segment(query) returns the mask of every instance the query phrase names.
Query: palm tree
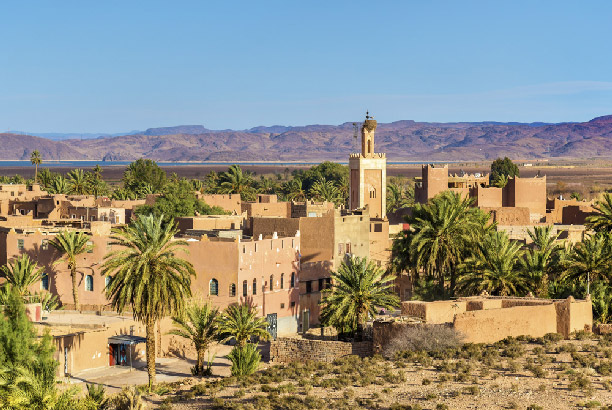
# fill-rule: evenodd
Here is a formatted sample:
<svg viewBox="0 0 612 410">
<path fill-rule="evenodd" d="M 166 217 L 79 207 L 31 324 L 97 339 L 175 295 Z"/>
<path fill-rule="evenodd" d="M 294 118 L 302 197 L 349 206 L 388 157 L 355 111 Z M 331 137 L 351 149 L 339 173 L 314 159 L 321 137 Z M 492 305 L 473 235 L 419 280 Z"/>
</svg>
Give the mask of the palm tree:
<svg viewBox="0 0 612 410">
<path fill-rule="evenodd" d="M 70 194 L 71 190 L 69 182 L 61 175 L 57 175 L 51 182 L 48 191 L 53 194 Z"/>
<path fill-rule="evenodd" d="M 54 239 L 49 242 L 54 248 L 58 250 L 62 258 L 66 261 L 71 274 L 73 298 L 75 306 L 75 310 L 80 311 L 80 306 L 78 294 L 77 273 L 77 257 L 80 255 L 94 248 L 90 243 L 90 236 L 84 233 L 70 230 L 66 230 L 57 234 Z"/>
<path fill-rule="evenodd" d="M 402 185 L 394 183 L 389 183 L 387 186 L 386 202 L 387 206 L 387 213 L 390 213 L 407 206 L 411 203 L 407 195 L 405 189 Z"/>
<path fill-rule="evenodd" d="M 611 243 L 611 239 L 609 234 L 597 233 L 586 238 L 581 242 L 577 243 L 570 251 L 567 258 L 564 262 L 564 269 L 563 278 L 565 282 L 587 281 L 587 294 L 590 294 L 590 282 L 601 278 L 610 284 L 612 278 L 609 273 L 612 266 L 612 253 L 610 249 Z"/>
<path fill-rule="evenodd" d="M 191 182 L 192 186 L 194 190 L 199 192 L 203 192 L 204 188 L 204 184 L 201 180 L 197 179 L 192 179 Z"/>
<path fill-rule="evenodd" d="M 314 182 L 309 192 L 311 197 L 315 198 L 316 200 L 323 201 L 332 202 L 335 204 L 341 203 L 343 199 L 340 191 L 335 185 L 333 181 L 324 179 L 326 177 L 322 177 Z"/>
<path fill-rule="evenodd" d="M 284 184 L 284 189 L 288 200 L 293 201 L 304 201 L 307 199 L 305 189 L 304 191 L 302 179 L 298 178 L 294 178 Z"/>
<path fill-rule="evenodd" d="M 37 183 L 38 173 L 38 166 L 43 163 L 42 162 L 42 158 L 40 152 L 37 150 L 33 150 L 35 151 L 32 151 L 30 160 L 33 165 L 35 165 L 35 175 L 34 182 Z"/>
<path fill-rule="evenodd" d="M 27 254 L 23 254 L 12 262 L 0 268 L 0 278 L 4 278 L 7 284 L 11 285 L 16 292 L 22 297 L 26 296 L 30 293 L 29 288 L 42 279 L 43 273 L 43 268 L 38 268 L 37 262 L 32 261 Z"/>
<path fill-rule="evenodd" d="M 197 353 L 197 360 L 194 374 L 199 375 L 204 375 L 204 369 L 205 353 L 209 346 L 217 338 L 217 326 L 219 309 L 211 307 L 210 303 L 204 303 L 200 304 L 193 302 L 185 309 L 184 315 L 173 317 L 173 324 L 177 327 L 169 333 L 191 340 L 193 343 Z"/>
<path fill-rule="evenodd" d="M 213 171 L 210 171 L 205 177 L 205 191 L 209 193 L 217 193 L 219 180 L 219 176 L 217 172 Z"/>
<path fill-rule="evenodd" d="M 471 295 L 486 291 L 491 294 L 503 296 L 516 295 L 527 291 L 528 285 L 522 272 L 516 268 L 521 256 L 521 242 L 510 240 L 504 231 L 488 233 L 481 241 L 474 244 L 475 249 L 473 256 L 469 257 L 459 267 L 461 274 L 457 284 L 458 290 L 465 294 Z"/>
<path fill-rule="evenodd" d="M 347 255 L 337 271 L 332 273 L 332 288 L 324 291 L 324 296 L 320 303 L 322 304 L 321 317 L 323 322 L 333 326 L 342 332 L 349 332 L 361 337 L 364 323 L 370 318 L 377 314 L 379 308 L 391 308 L 399 305 L 399 299 L 394 290 L 396 275 L 385 274 L 384 270 L 377 266 L 366 258 L 352 257 Z"/>
<path fill-rule="evenodd" d="M 493 225 L 487 225 L 489 216 L 478 209 L 471 207 L 474 199 L 464 198 L 458 193 L 446 191 L 431 199 L 430 203 L 423 205 L 417 204 L 413 209 L 413 214 L 405 219 L 412 227 L 408 233 L 410 246 L 407 250 L 413 254 L 403 258 L 412 261 L 415 270 L 423 270 L 427 276 L 437 276 L 442 294 L 445 293 L 445 278 L 450 277 L 449 293 L 453 296 L 456 282 L 456 268 L 463 260 L 473 245 L 487 230 L 491 230 Z"/>
<path fill-rule="evenodd" d="M 236 165 L 231 165 L 227 172 L 222 173 L 219 179 L 220 181 L 220 186 L 219 193 L 234 194 L 232 193 L 239 194 L 246 200 L 245 196 L 249 196 L 252 186 L 251 186 L 253 182 L 252 177 L 249 172 L 243 172 L 240 166 Z"/>
<path fill-rule="evenodd" d="M 85 174 L 82 169 L 74 169 L 68 173 L 68 183 L 72 192 L 73 193 L 79 195 L 84 195 L 88 193 L 87 179 Z"/>
<path fill-rule="evenodd" d="M 227 341 L 234 337 L 238 347 L 243 348 L 252 337 L 257 337 L 263 340 L 267 340 L 271 337 L 267 329 L 267 323 L 262 317 L 258 317 L 257 312 L 255 307 L 247 303 L 243 303 L 239 305 L 230 305 L 222 314 L 219 321 L 219 334 Z"/>
<path fill-rule="evenodd" d="M 107 288 L 106 293 L 111 302 L 111 306 L 118 312 L 122 312 L 131 307 L 134 317 L 146 325 L 146 356 L 150 390 L 155 381 L 155 323 L 168 315 L 180 316 L 184 310 L 186 298 L 191 296 L 191 277 L 195 272 L 191 263 L 176 255 L 181 251 L 186 252 L 187 241 L 174 240 L 173 236 L 178 232 L 173 221 L 163 225 L 163 216 L 141 215 L 129 225 L 115 230 L 110 245 L 119 245 L 118 249 L 106 255 L 101 274 L 108 276 L 112 275 L 113 279 Z"/>
<path fill-rule="evenodd" d="M 612 194 L 608 193 L 604 193 L 603 198 L 597 202 L 593 207 L 596 211 L 597 214 L 587 217 L 586 224 L 587 228 L 599 232 L 612 232 Z"/>
<path fill-rule="evenodd" d="M 520 261 L 521 267 L 524 273 L 528 278 L 528 283 L 532 284 L 534 293 L 540 297 L 547 297 L 548 293 L 549 281 L 552 277 L 554 272 L 559 264 L 560 252 L 562 248 L 556 243 L 560 233 L 553 234 L 553 226 L 549 225 L 542 227 L 534 227 L 533 231 L 529 230 L 528 233 L 533 243 L 532 247 L 525 252 L 524 257 Z"/>
</svg>

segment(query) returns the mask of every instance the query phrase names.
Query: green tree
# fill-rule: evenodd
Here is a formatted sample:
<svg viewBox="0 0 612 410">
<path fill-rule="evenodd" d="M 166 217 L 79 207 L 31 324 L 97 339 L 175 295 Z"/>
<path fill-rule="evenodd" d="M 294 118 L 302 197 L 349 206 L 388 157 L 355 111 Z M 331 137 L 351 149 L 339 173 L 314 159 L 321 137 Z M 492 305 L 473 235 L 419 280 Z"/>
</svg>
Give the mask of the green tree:
<svg viewBox="0 0 612 410">
<path fill-rule="evenodd" d="M 587 228 L 599 232 L 608 232 L 612 233 L 612 194 L 608 193 L 604 193 L 602 199 L 598 200 L 593 207 L 597 213 L 588 217 L 585 224 Z"/>
<path fill-rule="evenodd" d="M 343 165 L 329 161 L 325 161 L 303 172 L 296 172 L 296 174 L 303 182 L 304 191 L 309 192 L 316 181 L 323 179 L 332 182 L 334 186 L 338 187 L 342 185 L 342 181 L 348 182 L 349 174 L 349 170 L 348 166 Z"/>
<path fill-rule="evenodd" d="M 506 177 L 512 177 L 519 176 L 519 169 L 517 165 L 512 162 L 508 157 L 504 157 L 504 159 L 498 158 L 492 162 L 491 166 L 490 181 L 491 184 L 500 183 L 500 179 L 502 175 Z"/>
<path fill-rule="evenodd" d="M 248 172 L 244 172 L 239 165 L 231 165 L 228 170 L 220 175 L 219 182 L 220 182 L 218 192 L 226 194 L 239 194 L 243 200 L 250 200 L 254 199 L 253 179 L 251 174 Z"/>
<path fill-rule="evenodd" d="M 401 254 L 395 257 L 396 261 L 401 260 L 410 263 L 415 272 L 422 270 L 426 276 L 433 276 L 438 278 L 441 295 L 446 293 L 445 282 L 448 277 L 450 284 L 448 291 L 450 295 L 454 294 L 457 276 L 457 267 L 470 253 L 471 247 L 489 230 L 493 229 L 493 225 L 488 225 L 489 215 L 476 208 L 472 207 L 473 199 L 463 197 L 457 193 L 447 191 L 435 196 L 427 205 L 416 204 L 411 215 L 406 218 L 412 229 L 405 234 L 409 239 L 404 238 L 398 245 L 409 245 L 404 248 L 396 247 L 395 251 Z M 407 252 L 411 255 L 401 255 Z"/>
<path fill-rule="evenodd" d="M 73 298 L 75 306 L 75 310 L 80 311 L 80 306 L 78 294 L 77 271 L 77 260 L 78 256 L 83 254 L 92 249 L 94 247 L 90 243 L 90 236 L 84 233 L 71 230 L 64 230 L 57 234 L 49 243 L 59 252 L 61 256 L 67 263 L 71 275 Z"/>
<path fill-rule="evenodd" d="M 197 360 L 194 371 L 194 375 L 205 375 L 205 354 L 209 346 L 218 337 L 218 329 L 217 324 L 219 317 L 219 309 L 211 307 L 210 303 L 201 303 L 193 302 L 187 306 L 183 315 L 179 316 L 174 316 L 172 320 L 175 327 L 169 333 L 191 340 L 196 350 L 197 356 Z"/>
<path fill-rule="evenodd" d="M 27 254 L 22 254 L 22 255 L 0 268 L 0 278 L 5 279 L 6 283 L 10 285 L 22 298 L 30 294 L 29 288 L 41 280 L 43 275 L 43 269 L 38 267 L 37 262 L 32 261 Z"/>
<path fill-rule="evenodd" d="M 231 375 L 239 378 L 251 375 L 256 371 L 261 360 L 261 356 L 255 345 L 249 343 L 244 346 L 236 346 L 233 348 L 228 356 L 232 364 L 231 369 Z"/>
<path fill-rule="evenodd" d="M 155 381 L 155 323 L 167 316 L 180 316 L 184 310 L 186 298 L 191 297 L 191 276 L 195 274 L 192 264 L 177 255 L 182 251 L 187 253 L 187 241 L 173 239 L 174 235 L 178 232 L 173 221 L 167 224 L 162 224 L 163 218 L 151 215 L 145 216 L 141 215 L 128 225 L 119 229 L 115 229 L 111 244 L 118 245 L 118 249 L 106 255 L 102 271 L 102 275 L 114 277 L 105 291 L 113 309 L 121 313 L 130 307 L 135 318 L 145 324 L 146 332 L 146 357 L 150 390 Z"/>
<path fill-rule="evenodd" d="M 556 242 L 560 234 L 553 234 L 553 226 L 549 225 L 542 227 L 535 227 L 527 232 L 534 244 L 524 253 L 524 257 L 520 260 L 521 268 L 524 273 L 527 277 L 533 292 L 540 297 L 548 297 L 549 281 L 559 269 L 560 254 L 561 248 Z"/>
<path fill-rule="evenodd" d="M 65 195 L 70 194 L 71 190 L 70 184 L 69 184 L 68 180 L 61 175 L 57 175 L 51 182 L 48 188 L 48 192 L 52 194 L 63 194 Z"/>
<path fill-rule="evenodd" d="M 359 338 L 363 335 L 363 326 L 369 318 L 375 316 L 380 308 L 392 308 L 399 305 L 399 299 L 394 290 L 396 275 L 387 274 L 380 268 L 366 258 L 352 257 L 346 256 L 337 272 L 332 272 L 332 287 L 323 291 L 321 318 L 323 323 L 333 326 L 343 333 L 351 333 Z"/>
<path fill-rule="evenodd" d="M 68 178 L 68 184 L 72 193 L 78 195 L 84 195 L 88 194 L 88 185 L 85 173 L 82 169 L 74 169 L 67 174 Z"/>
<path fill-rule="evenodd" d="M 283 184 L 283 190 L 286 196 L 289 201 L 304 201 L 308 198 L 305 191 L 303 188 L 302 180 L 299 178 L 295 178 Z"/>
<path fill-rule="evenodd" d="M 243 303 L 239 305 L 232 305 L 228 306 L 221 316 L 219 322 L 219 334 L 227 341 L 234 337 L 238 347 L 244 347 L 252 337 L 257 337 L 263 340 L 269 340 L 270 335 L 267 329 L 267 323 L 263 318 L 258 316 L 256 308 L 248 303 Z"/>
<path fill-rule="evenodd" d="M 158 217 L 163 216 L 165 225 L 177 217 L 181 217 L 201 215 L 222 215 L 228 213 L 219 207 L 211 207 L 196 198 L 192 185 L 189 181 L 185 180 L 179 180 L 181 181 L 168 183 L 164 188 L 162 196 L 157 198 L 154 205 L 145 205 L 141 206 L 136 209 L 136 214 L 141 215 L 147 215 L 152 214 Z"/>
<path fill-rule="evenodd" d="M 59 174 L 51 172 L 48 168 L 43 168 L 38 175 L 38 180 L 41 185 L 45 190 L 49 190 L 53 181 Z"/>
<path fill-rule="evenodd" d="M 563 281 L 567 282 L 587 282 L 587 293 L 590 293 L 590 282 L 597 280 L 603 280 L 609 283 L 611 279 L 610 272 L 612 265 L 611 239 L 609 234 L 597 233 L 586 238 L 574 245 L 564 263 Z"/>
<path fill-rule="evenodd" d="M 309 192 L 309 196 L 319 201 L 323 201 L 332 202 L 337 205 L 342 204 L 344 200 L 341 193 L 337 187 L 335 186 L 333 181 L 329 181 L 322 177 L 322 178 L 313 183 Z"/>
<path fill-rule="evenodd" d="M 38 166 L 43 163 L 42 162 L 42 158 L 40 153 L 38 150 L 34 150 L 31 154 L 30 160 L 33 165 L 35 165 L 35 175 L 34 182 L 37 183 L 38 179 Z"/>
<path fill-rule="evenodd" d="M 404 184 L 400 180 L 396 182 L 391 182 L 387 184 L 386 203 L 387 213 L 391 213 L 403 208 L 410 206 L 414 203 L 414 190 L 409 188 Z"/>
<path fill-rule="evenodd" d="M 159 167 L 155 161 L 148 159 L 138 159 L 137 161 L 133 162 L 129 165 L 124 173 L 122 181 L 126 189 L 139 194 L 142 198 L 143 187 L 148 186 L 152 193 L 159 193 L 166 184 L 166 173 Z"/>
<path fill-rule="evenodd" d="M 470 296 L 485 291 L 491 294 L 502 296 L 517 296 L 524 293 L 528 290 L 528 284 L 522 271 L 517 268 L 521 255 L 521 242 L 510 240 L 504 231 L 492 232 L 484 237 L 482 241 L 472 244 L 475 248 L 473 255 L 469 257 L 459 266 L 460 276 L 457 285 L 459 292 Z"/>
</svg>

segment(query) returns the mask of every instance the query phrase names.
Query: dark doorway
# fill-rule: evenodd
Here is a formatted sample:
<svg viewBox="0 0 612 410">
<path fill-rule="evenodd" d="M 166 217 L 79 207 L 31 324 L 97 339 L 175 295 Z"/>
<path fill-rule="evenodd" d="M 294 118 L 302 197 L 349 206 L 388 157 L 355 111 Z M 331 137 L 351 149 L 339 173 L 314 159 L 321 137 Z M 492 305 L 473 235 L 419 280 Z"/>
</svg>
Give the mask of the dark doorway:
<svg viewBox="0 0 612 410">
<path fill-rule="evenodd" d="M 277 314 L 275 313 L 271 313 L 273 314 L 269 314 L 266 316 L 266 320 L 268 323 L 268 331 L 273 339 L 276 340 L 277 336 Z"/>
</svg>

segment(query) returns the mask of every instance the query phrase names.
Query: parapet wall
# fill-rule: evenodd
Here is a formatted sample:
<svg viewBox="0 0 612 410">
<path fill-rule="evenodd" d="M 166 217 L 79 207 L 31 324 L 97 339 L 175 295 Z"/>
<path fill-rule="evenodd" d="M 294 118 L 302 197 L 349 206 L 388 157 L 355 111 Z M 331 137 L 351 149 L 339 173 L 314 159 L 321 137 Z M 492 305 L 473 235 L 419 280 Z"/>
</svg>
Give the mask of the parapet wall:
<svg viewBox="0 0 612 410">
<path fill-rule="evenodd" d="M 360 342 L 352 342 L 313 340 L 298 338 L 279 338 L 270 342 L 270 362 L 275 363 L 288 363 L 296 361 L 306 361 L 310 360 L 330 363 L 339 358 L 350 355 L 357 355 L 361 357 L 366 357 L 372 355 L 372 342 L 368 341 Z"/>
<path fill-rule="evenodd" d="M 427 324 L 451 324 L 455 329 L 463 334 L 465 342 L 480 343 L 492 343 L 510 336 L 528 335 L 534 337 L 540 337 L 548 333 L 559 333 L 568 338 L 571 332 L 582 330 L 591 330 L 593 322 L 591 299 L 576 300 L 572 297 L 562 300 L 556 300 L 529 298 L 512 298 L 477 297 L 446 301 L 427 302 L 415 301 L 402 302 L 402 315 L 416 317 L 422 320 Z"/>
</svg>

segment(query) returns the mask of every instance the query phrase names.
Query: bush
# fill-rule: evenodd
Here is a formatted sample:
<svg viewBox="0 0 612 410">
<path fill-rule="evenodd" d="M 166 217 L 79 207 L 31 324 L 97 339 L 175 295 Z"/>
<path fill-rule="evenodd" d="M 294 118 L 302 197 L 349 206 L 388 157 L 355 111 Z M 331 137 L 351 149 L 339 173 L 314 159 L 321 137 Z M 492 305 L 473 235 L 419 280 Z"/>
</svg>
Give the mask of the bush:
<svg viewBox="0 0 612 410">
<path fill-rule="evenodd" d="M 383 352 L 386 357 L 392 357 L 398 352 L 415 352 L 419 351 L 432 352 L 438 352 L 450 349 L 456 349 L 462 345 L 460 334 L 450 327 L 443 325 L 425 325 L 427 326 L 406 327 L 391 340 Z"/>
<path fill-rule="evenodd" d="M 261 360 L 261 356 L 256 347 L 252 344 L 248 343 L 243 347 L 234 347 L 228 356 L 232 364 L 231 371 L 232 376 L 241 377 L 248 376 L 254 373 L 258 368 Z"/>
</svg>

